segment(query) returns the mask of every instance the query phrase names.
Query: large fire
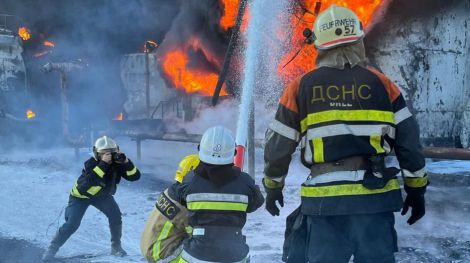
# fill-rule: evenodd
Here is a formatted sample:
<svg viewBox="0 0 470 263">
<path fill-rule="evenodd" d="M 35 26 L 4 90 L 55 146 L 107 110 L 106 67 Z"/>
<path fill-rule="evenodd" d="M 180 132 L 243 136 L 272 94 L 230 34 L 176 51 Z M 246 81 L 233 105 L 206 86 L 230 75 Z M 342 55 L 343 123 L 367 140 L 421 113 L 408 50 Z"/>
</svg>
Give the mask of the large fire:
<svg viewBox="0 0 470 263">
<path fill-rule="evenodd" d="M 176 49 L 165 53 L 163 58 L 162 67 L 165 75 L 169 77 L 171 82 L 174 87 L 184 90 L 188 93 L 198 93 L 205 96 L 210 96 L 212 95 L 218 80 L 218 73 L 200 66 L 201 65 L 192 66 L 190 65 L 189 52 L 201 52 L 204 56 L 205 60 L 220 67 L 220 60 L 210 52 L 204 48 L 198 39 L 194 38 L 187 41 L 187 46 Z M 225 84 L 221 92 L 222 96 L 227 95 Z"/>
<path fill-rule="evenodd" d="M 303 36 L 303 32 L 305 28 L 312 28 L 316 13 L 324 10 L 332 4 L 347 7 L 354 11 L 358 16 L 366 28 L 369 25 L 376 11 L 385 1 L 383 0 L 298 0 L 299 4 L 302 9 L 299 15 L 299 11 L 295 12 L 290 19 L 290 25 L 286 25 L 286 31 L 292 30 L 290 36 L 284 32 L 280 35 L 290 37 L 289 41 L 292 47 L 282 58 L 278 66 L 278 73 L 285 81 L 289 81 L 301 74 L 307 72 L 315 67 L 315 60 L 317 53 L 313 45 L 304 45 L 305 38 Z M 220 20 L 220 26 L 225 30 L 235 25 L 239 5 L 241 0 L 220 0 L 220 4 L 225 9 Z M 295 59 L 289 63 L 290 60 L 295 57 Z M 298 55 L 295 55 L 301 49 Z"/>
<path fill-rule="evenodd" d="M 305 28 L 312 28 L 317 14 L 327 8 L 332 4 L 347 7 L 356 12 L 365 27 L 369 25 L 375 12 L 387 0 L 296 0 L 299 7 L 291 16 L 289 24 L 285 26 L 285 31 L 279 34 L 286 42 L 290 43 L 290 50 L 286 50 L 278 66 L 278 75 L 286 82 L 290 82 L 293 78 L 311 70 L 315 67 L 315 60 L 317 53 L 313 45 L 304 45 L 305 40 L 303 33 Z M 164 73 L 174 87 L 184 90 L 189 93 L 197 93 L 208 96 L 212 95 L 218 79 L 217 67 L 219 71 L 224 57 L 213 56 L 208 48 L 201 44 L 197 37 L 193 36 L 184 46 L 179 46 L 166 51 L 162 57 L 162 66 Z M 219 0 L 219 4 L 222 9 L 221 17 L 219 21 L 219 25 L 222 30 L 227 31 L 235 26 L 239 7 L 241 0 Z M 190 59 L 193 52 L 202 52 L 206 60 L 212 64 L 212 68 L 208 69 L 195 62 Z M 249 10 L 246 9 L 241 31 L 246 25 Z M 225 87 L 222 90 L 221 95 L 227 95 Z"/>
<path fill-rule="evenodd" d="M 221 28 L 226 31 L 230 28 L 234 27 L 235 25 L 238 12 L 238 9 L 240 0 L 219 0 L 219 2 L 221 6 L 223 11 L 223 15 L 222 15 L 219 23 Z"/>
<path fill-rule="evenodd" d="M 304 0 L 300 2 L 307 11 L 302 16 L 294 15 L 291 17 L 292 33 L 290 41 L 295 49 L 289 51 L 282 59 L 278 67 L 278 71 L 284 80 L 288 81 L 303 73 L 310 71 L 315 67 L 315 59 L 317 55 L 316 48 L 312 45 L 307 45 L 303 46 L 305 39 L 302 33 L 305 28 L 312 28 L 315 20 L 315 11 L 322 11 L 329 7 L 332 4 L 346 7 L 352 10 L 356 13 L 366 29 L 370 23 L 374 14 L 384 1 L 382 0 L 325 0 L 321 1 L 315 0 Z M 298 55 L 291 63 L 288 63 L 295 55 L 299 48 L 303 48 Z M 321 8 L 316 10 L 316 6 L 320 3 Z"/>
<path fill-rule="evenodd" d="M 18 35 L 25 41 L 29 40 L 31 38 L 31 34 L 29 30 L 25 27 L 20 27 L 18 30 Z"/>
<path fill-rule="evenodd" d="M 166 75 L 171 76 L 172 83 L 176 88 L 183 89 L 189 93 L 199 93 L 206 96 L 211 96 L 218 80 L 218 74 L 214 72 L 209 72 L 196 68 L 193 69 L 189 68 L 189 59 L 187 54 L 179 49 L 166 53 L 163 65 L 163 69 Z M 221 95 L 227 95 L 225 89 L 222 89 Z"/>
</svg>

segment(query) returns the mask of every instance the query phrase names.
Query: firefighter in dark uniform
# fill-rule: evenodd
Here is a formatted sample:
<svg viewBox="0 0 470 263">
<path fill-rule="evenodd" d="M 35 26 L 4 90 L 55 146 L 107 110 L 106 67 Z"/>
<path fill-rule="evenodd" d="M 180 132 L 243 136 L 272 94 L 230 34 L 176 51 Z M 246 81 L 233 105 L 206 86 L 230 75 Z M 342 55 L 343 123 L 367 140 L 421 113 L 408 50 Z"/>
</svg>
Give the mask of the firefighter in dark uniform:
<svg viewBox="0 0 470 263">
<path fill-rule="evenodd" d="M 95 207 L 106 215 L 108 219 L 111 235 L 111 254 L 117 256 L 123 256 L 128 255 L 121 246 L 122 224 L 121 212 L 118 205 L 113 197 L 121 178 L 131 181 L 137 181 L 140 177 L 140 172 L 136 167 L 124 154 L 120 152 L 117 143 L 106 135 L 96 140 L 93 148 L 94 156 L 86 161 L 81 175 L 77 180 L 71 191 L 68 205 L 65 211 L 65 222 L 58 231 L 43 256 L 43 261 L 53 260 L 58 250 L 78 228 L 87 209 L 91 205 Z"/>
<path fill-rule="evenodd" d="M 183 250 L 179 258 L 172 262 L 182 263 L 187 262 L 193 263 L 202 262 L 249 262 L 249 248 L 246 242 L 246 237 L 241 233 L 246 221 L 246 214 L 253 212 L 263 204 L 264 198 L 254 180 L 247 174 L 234 167 L 233 162 L 235 151 L 235 141 L 230 131 L 223 127 L 218 126 L 209 129 L 204 133 L 199 148 L 199 154 L 200 164 L 186 175 L 182 183 L 176 183 L 169 188 L 168 193 L 170 197 L 188 208 L 188 222 L 190 229 L 191 237 L 183 242 Z"/>
<path fill-rule="evenodd" d="M 171 262 L 179 257 L 182 250 L 182 242 L 189 237 L 188 228 L 187 208 L 183 206 L 169 195 L 169 189 L 165 189 L 160 194 L 155 203 L 155 207 L 148 219 L 142 235 L 140 245 L 142 254 L 148 263 L 165 262 Z M 199 166 L 200 162 L 198 154 L 192 154 L 183 158 L 179 165 L 175 175 L 175 185 L 183 183 L 184 177 Z M 174 189 L 174 185 L 169 187 Z"/>
<path fill-rule="evenodd" d="M 300 142 L 301 148 L 301 161 L 311 172 L 301 187 L 301 204 L 297 217 L 289 219 L 286 239 L 288 250 L 284 258 L 288 262 L 348 262 L 353 255 L 355 262 L 395 262 L 394 254 L 397 250 L 397 244 L 393 213 L 402 209 L 404 215 L 411 207 L 411 216 L 407 223 L 412 224 L 425 215 L 424 196 L 428 182 L 425 170 L 425 161 L 421 151 L 417 123 L 410 112 L 400 91 L 394 83 L 382 73 L 366 65 L 362 26 L 357 16 L 349 9 L 333 5 L 317 16 L 311 37 L 318 51 L 317 68 L 294 81 L 283 92 L 276 115 L 266 134 L 264 184 L 267 193 L 266 208 L 273 216 L 280 214 L 276 202 L 283 206 L 282 192 L 291 157 Z M 407 195 L 404 204 L 397 176 L 399 169 L 385 166 L 384 157 L 394 149 L 403 175 Z"/>
</svg>

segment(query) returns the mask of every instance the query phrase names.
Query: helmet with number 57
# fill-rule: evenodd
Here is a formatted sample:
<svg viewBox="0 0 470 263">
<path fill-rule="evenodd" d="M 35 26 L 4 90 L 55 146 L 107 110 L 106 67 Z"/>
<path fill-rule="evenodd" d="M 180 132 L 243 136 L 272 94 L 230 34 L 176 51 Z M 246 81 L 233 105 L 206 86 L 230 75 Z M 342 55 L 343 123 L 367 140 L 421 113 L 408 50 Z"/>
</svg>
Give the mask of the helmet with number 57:
<svg viewBox="0 0 470 263">
<path fill-rule="evenodd" d="M 203 135 L 199 147 L 199 159 L 203 162 L 208 164 L 219 165 L 224 165 L 233 163 L 235 152 L 235 141 L 233 136 L 230 130 L 221 126 L 217 126 L 208 129 Z"/>
<path fill-rule="evenodd" d="M 315 47 L 320 50 L 328 50 L 340 46 L 354 44 L 360 41 L 364 36 L 362 24 L 356 14 L 348 8 L 338 6 L 333 4 L 328 8 L 318 15 L 313 26 L 314 42 Z"/>
</svg>

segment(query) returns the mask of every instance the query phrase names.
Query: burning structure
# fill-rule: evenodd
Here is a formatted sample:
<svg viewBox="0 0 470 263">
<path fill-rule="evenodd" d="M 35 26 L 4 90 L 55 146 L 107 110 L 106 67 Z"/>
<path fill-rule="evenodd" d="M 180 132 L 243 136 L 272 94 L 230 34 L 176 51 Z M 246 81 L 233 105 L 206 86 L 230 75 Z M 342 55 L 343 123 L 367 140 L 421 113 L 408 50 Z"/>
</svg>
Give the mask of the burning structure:
<svg viewBox="0 0 470 263">
<path fill-rule="evenodd" d="M 93 1 L 85 1 L 80 6 L 80 12 L 91 19 L 83 23 L 82 17 L 65 17 L 59 14 L 59 9 L 71 10 L 77 6 L 47 0 L 46 6 L 55 6 L 51 10 L 28 0 L 36 11 L 45 15 L 41 19 L 26 11 L 21 11 L 31 23 L 33 27 L 18 26 L 17 39 L 28 39 L 21 57 L 21 45 L 17 45 L 11 55 L 26 61 L 26 66 L 20 62 L 15 67 L 24 77 L 16 79 L 25 82 L 28 67 L 31 86 L 29 95 L 36 105 L 49 105 L 55 100 L 54 107 L 39 106 L 33 109 L 40 117 L 60 119 L 59 90 L 55 79 L 36 70 L 48 62 L 61 62 L 84 58 L 90 66 L 87 70 L 70 74 L 70 98 L 71 130 L 77 130 L 84 126 L 97 127 L 96 122 L 108 122 L 114 119 L 132 120 L 169 118 L 191 120 L 201 108 L 207 107 L 208 101 L 214 92 L 224 61 L 231 35 L 235 31 L 238 11 L 244 0 L 160 1 L 156 3 L 147 0 L 136 2 L 116 1 L 106 7 Z M 349 7 L 359 15 L 367 32 L 365 40 L 370 61 L 393 78 L 403 90 L 410 106 L 415 112 L 427 142 L 468 147 L 469 137 L 467 97 L 468 76 L 461 72 L 469 72 L 467 31 L 469 4 L 463 0 L 444 3 L 437 1 L 369 0 L 284 0 L 282 12 L 275 14 L 278 25 L 264 28 L 260 34 L 265 48 L 260 56 L 264 66 L 258 69 L 257 95 L 267 106 L 272 105 L 285 85 L 299 75 L 315 67 L 316 52 L 313 46 L 305 43 L 304 28 L 311 28 L 317 14 L 332 4 Z M 247 22 L 250 17 L 250 1 L 246 1 L 247 7 L 241 23 L 239 38 L 235 41 L 232 59 L 228 66 L 228 73 L 220 95 L 236 96 L 241 86 Z M 22 10 L 12 1 L 6 1 L 3 5 L 6 10 Z M 145 44 L 146 52 L 137 53 L 145 39 L 156 39 Z M 101 103 L 109 94 L 113 94 L 113 103 Z M 120 17 L 135 22 L 129 25 L 118 22 Z M 422 12 L 410 13 L 420 5 Z M 98 10 L 98 16 L 91 15 L 90 10 Z M 2 84 L 2 90 L 9 89 L 10 84 Z M 2 82 L 8 73 L 4 69 Z M 82 22 L 83 26 L 73 29 Z"/>
<path fill-rule="evenodd" d="M 79 139 L 81 134 L 88 134 L 83 143 L 90 146 L 94 132 L 112 129 L 130 131 L 125 134 L 137 139 L 140 148 L 140 139 L 152 135 L 162 138 L 166 130 L 161 118 L 172 125 L 177 118 L 187 119 L 184 112 L 194 113 L 202 103 L 206 107 L 224 64 L 224 59 L 231 34 L 235 29 L 238 7 L 244 0 L 197 0 L 189 1 L 157 0 L 70 1 L 48 0 L 39 1 L 31 0 L 3 0 L 0 8 L 19 13 L 31 24 L 17 32 L 24 39 L 22 56 L 30 85 L 27 98 L 33 101 L 18 114 L 24 119 L 14 130 L 5 130 L 6 126 L 0 123 L 0 147 L 7 141 L 5 134 L 15 134 L 21 130 L 30 141 L 49 135 L 44 146 L 55 145 L 49 137 L 61 137 L 61 119 L 68 121 L 65 134 Z M 273 112 L 271 106 L 286 83 L 315 66 L 315 49 L 304 42 L 303 30 L 311 26 L 317 14 L 333 3 L 350 7 L 360 15 L 367 32 L 366 42 L 370 61 L 393 78 L 404 91 L 408 103 L 416 115 L 427 143 L 468 147 L 468 93 L 470 65 L 470 52 L 468 28 L 470 4 L 467 0 L 444 1 L 366 0 L 280 0 L 271 2 L 259 20 L 268 20 L 258 30 L 262 50 L 253 59 L 260 59 L 262 66 L 255 68 L 257 96 L 255 102 Z M 45 235 L 37 235 L 37 231 L 53 220 L 53 212 L 40 207 L 20 215 L 15 194 L 19 188 L 32 183 L 35 188 L 26 199 L 54 197 L 63 189 L 64 183 L 74 171 L 69 167 L 70 159 L 66 149 L 61 151 L 54 149 L 51 160 L 61 154 L 63 159 L 56 166 L 47 159 L 37 165 L 39 172 L 31 171 L 31 162 L 24 164 L 25 151 L 20 151 L 19 161 L 11 162 L 5 171 L 27 176 L 5 178 L 4 197 L 7 216 L 16 215 L 14 224 L 5 224 L 9 217 L 2 221 L 5 229 L 11 228 L 30 240 L 43 240 Z M 465 192 L 461 196 L 456 188 L 442 188 L 449 181 L 432 178 L 434 187 L 430 190 L 448 198 L 444 199 L 434 194 L 434 203 L 439 202 L 435 223 L 409 235 L 404 253 L 419 255 L 408 260 L 401 258 L 400 262 L 441 262 L 450 258 L 458 261 L 468 258 L 468 241 L 463 236 L 469 225 L 465 222 L 456 225 L 445 216 L 457 209 L 459 218 L 467 218 Z M 243 77 L 244 53 L 246 47 L 247 21 L 255 15 L 248 5 L 221 94 L 231 98 L 238 95 Z M 144 150 L 162 155 L 141 160 L 151 162 L 147 169 L 170 175 L 175 170 L 168 163 L 177 163 L 180 154 L 195 150 L 192 145 L 180 145 L 176 147 L 166 142 L 150 142 Z M 263 244 L 265 235 L 281 241 L 282 234 L 278 227 L 282 222 L 272 220 L 262 230 L 277 230 L 260 233 L 259 224 L 253 225 L 248 232 L 263 239 L 256 240 L 254 262 L 277 262 L 279 251 Z M 155 193 L 153 188 L 136 196 L 133 190 L 124 200 L 135 200 L 128 205 L 140 204 L 134 212 L 127 213 L 126 221 L 134 223 L 132 230 L 141 226 L 141 212 L 153 204 L 145 193 Z M 89 64 L 88 68 L 67 73 L 67 94 L 63 93 L 58 80 L 63 78 L 63 61 L 74 61 L 81 57 Z M 444 247 L 449 253 L 436 252 L 441 260 L 430 260 L 426 252 L 435 247 Z M 140 53 L 144 39 L 155 39 L 156 45 Z M 62 115 L 64 107 L 60 102 L 63 95 L 67 95 L 67 117 Z M 50 126 L 54 120 L 59 123 L 52 129 L 39 129 L 38 124 Z M 48 63 L 53 72 L 46 74 L 39 69 Z M 30 221 L 31 213 L 40 214 L 41 220 Z M 1 54 L 0 61 L 11 61 L 9 55 Z M 290 173 L 305 173 L 304 169 L 298 167 Z M 7 101 L 14 101 L 15 97 L 5 92 Z M 7 116 L 13 116 L 0 111 L 0 122 Z M 263 215 L 253 221 L 267 222 Z M 286 190 L 291 193 L 298 189 L 297 185 Z M 80 247 L 85 250 L 96 245 L 93 241 L 89 246 Z M 45 151 L 42 146 L 39 154 L 43 159 Z M 216 115 L 214 123 L 225 117 Z M 146 181 L 146 185 L 156 185 L 155 181 Z M 21 81 L 15 89 L 22 91 Z M 465 186 L 467 180 L 455 184 Z M 128 240 L 139 239 L 136 235 Z M 434 243 L 427 241 L 435 237 Z M 462 205 L 454 205 L 460 200 Z"/>
<path fill-rule="evenodd" d="M 17 17 L 9 15 L 0 15 L 0 110 L 2 110 L 14 114 L 24 113 L 25 101 L 27 93 L 26 68 L 22 55 L 23 51 L 22 41 L 25 39 L 29 39 L 30 36 L 26 28 L 20 28 L 17 35 L 15 30 L 19 22 Z"/>
</svg>

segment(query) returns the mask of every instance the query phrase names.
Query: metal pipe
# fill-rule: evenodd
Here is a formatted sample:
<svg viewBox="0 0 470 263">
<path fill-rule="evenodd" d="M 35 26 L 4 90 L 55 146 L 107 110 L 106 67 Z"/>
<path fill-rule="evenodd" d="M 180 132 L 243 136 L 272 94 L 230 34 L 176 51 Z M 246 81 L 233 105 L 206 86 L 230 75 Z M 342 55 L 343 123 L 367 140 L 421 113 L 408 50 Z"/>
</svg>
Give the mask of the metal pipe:
<svg viewBox="0 0 470 263">
<path fill-rule="evenodd" d="M 83 136 L 75 139 L 71 137 L 69 126 L 69 103 L 68 98 L 67 73 L 68 73 L 74 70 L 80 70 L 87 66 L 80 59 L 76 62 L 52 63 L 48 63 L 41 67 L 44 72 L 58 71 L 60 76 L 61 101 L 62 111 L 62 127 L 64 139 L 69 143 L 76 146 L 77 145 L 83 143 Z"/>
<path fill-rule="evenodd" d="M 254 107 L 254 103 L 252 100 L 252 105 L 250 106 L 251 110 L 249 118 L 248 131 L 248 138 L 247 142 L 248 154 L 248 173 L 254 180 L 255 178 L 255 128 Z"/>
<path fill-rule="evenodd" d="M 150 112 L 150 78 L 149 59 L 149 54 L 147 51 L 145 54 L 145 85 L 146 103 L 146 116 L 149 116 Z"/>
<path fill-rule="evenodd" d="M 455 160 L 470 160 L 470 149 L 464 148 L 454 148 L 434 147 L 424 147 L 423 149 L 423 153 L 426 158 L 444 159 Z"/>
<path fill-rule="evenodd" d="M 70 137 L 69 126 L 69 106 L 67 94 L 67 82 L 66 75 L 64 71 L 59 71 L 60 77 L 60 84 L 61 96 L 62 116 L 62 124 L 63 134 L 64 138 L 68 138 Z"/>
<path fill-rule="evenodd" d="M 217 104 L 220 92 L 225 81 L 226 75 L 227 75 L 231 60 L 239 34 L 242 22 L 247 3 L 247 0 L 242 0 L 240 3 L 235 26 L 233 29 L 232 33 L 227 50 L 225 54 L 224 60 L 215 90 L 214 91 L 212 101 L 212 105 L 214 106 Z"/>
<path fill-rule="evenodd" d="M 139 138 L 137 138 L 136 141 L 137 158 L 138 161 L 141 161 L 141 141 L 143 141 Z"/>
</svg>

